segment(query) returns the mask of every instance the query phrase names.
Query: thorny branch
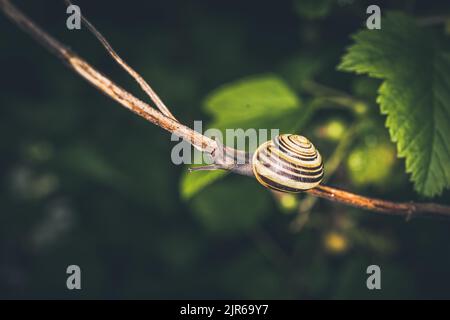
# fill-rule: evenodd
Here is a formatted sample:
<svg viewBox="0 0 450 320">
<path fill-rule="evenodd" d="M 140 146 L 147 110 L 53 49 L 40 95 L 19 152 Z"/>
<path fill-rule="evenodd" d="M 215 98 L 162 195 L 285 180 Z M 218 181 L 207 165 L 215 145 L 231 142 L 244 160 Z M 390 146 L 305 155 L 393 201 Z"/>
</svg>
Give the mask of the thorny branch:
<svg viewBox="0 0 450 320">
<path fill-rule="evenodd" d="M 0 8 L 9 19 L 30 35 L 38 42 L 58 57 L 73 70 L 98 89 L 126 108 L 154 124 L 180 137 L 189 142 L 196 148 L 210 155 L 216 164 L 225 165 L 233 164 L 232 157 L 216 157 L 222 147 L 215 141 L 178 122 L 161 100 L 142 77 L 124 62 L 117 54 L 102 35 L 83 17 L 83 21 L 93 34 L 98 38 L 109 53 L 128 73 L 133 76 L 143 89 L 149 96 L 159 111 L 134 96 L 98 71 L 82 58 L 44 31 L 7 0 L 0 0 Z M 394 202 L 361 196 L 350 192 L 327 186 L 321 185 L 306 192 L 312 195 L 333 201 L 376 212 L 402 216 L 408 219 L 418 215 L 450 217 L 450 207 L 434 203 Z M 223 147 L 225 155 L 239 154 L 244 152 L 227 147 Z"/>
</svg>

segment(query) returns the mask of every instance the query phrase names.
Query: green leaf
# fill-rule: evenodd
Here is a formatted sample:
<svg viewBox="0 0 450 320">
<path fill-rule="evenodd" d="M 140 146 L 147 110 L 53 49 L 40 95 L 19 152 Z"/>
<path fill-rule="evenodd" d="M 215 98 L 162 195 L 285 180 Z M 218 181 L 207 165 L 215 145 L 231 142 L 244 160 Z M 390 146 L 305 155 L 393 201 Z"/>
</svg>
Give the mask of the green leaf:
<svg viewBox="0 0 450 320">
<path fill-rule="evenodd" d="M 332 6 L 332 0 L 298 0 L 294 3 L 296 12 L 304 18 L 310 19 L 314 19 L 323 18 L 329 14 L 331 10 Z"/>
<path fill-rule="evenodd" d="M 213 121 L 210 126 L 211 127 L 222 129 L 231 128 L 264 128 L 268 129 L 275 128 L 282 130 L 291 129 L 301 118 L 299 111 L 301 106 L 300 101 L 296 94 L 289 88 L 285 82 L 278 77 L 271 75 L 252 77 L 240 80 L 223 86 L 217 89 L 207 97 L 205 105 L 205 111 L 214 117 Z"/>
<path fill-rule="evenodd" d="M 238 128 L 271 129 L 278 129 L 285 132 L 291 132 L 310 112 L 300 113 L 300 101 L 294 92 L 278 77 L 270 75 L 242 79 L 218 88 L 207 97 L 205 104 L 205 111 L 214 117 L 208 128 L 216 128 L 221 130 Z M 226 175 L 225 171 L 211 171 L 195 172 L 183 174 L 180 186 L 181 196 L 187 201 L 200 191 Z"/>
<path fill-rule="evenodd" d="M 197 193 L 207 186 L 211 185 L 214 182 L 225 176 L 228 172 L 221 170 L 205 171 L 189 172 L 186 170 L 183 174 L 181 178 L 181 195 L 183 199 L 188 200 L 190 199 Z"/>
<path fill-rule="evenodd" d="M 364 74 L 385 80 L 379 88 L 377 101 L 380 105 L 382 113 L 387 115 L 386 125 L 389 129 L 391 140 L 397 143 L 398 156 L 406 158 L 406 171 L 411 174 L 411 178 L 417 191 L 425 196 L 433 196 L 441 193 L 444 188 L 450 186 L 450 54 L 440 49 L 437 39 L 431 31 L 418 27 L 414 19 L 399 13 L 391 13 L 384 18 L 381 30 L 364 30 L 354 36 L 355 44 L 349 48 L 338 69 Z"/>
</svg>

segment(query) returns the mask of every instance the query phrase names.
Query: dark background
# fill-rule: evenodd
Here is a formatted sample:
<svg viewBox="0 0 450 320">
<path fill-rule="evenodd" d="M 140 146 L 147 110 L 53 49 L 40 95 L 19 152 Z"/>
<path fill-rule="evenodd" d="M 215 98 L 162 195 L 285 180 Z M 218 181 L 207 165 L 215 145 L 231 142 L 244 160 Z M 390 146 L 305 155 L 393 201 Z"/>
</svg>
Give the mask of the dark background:
<svg viewBox="0 0 450 320">
<path fill-rule="evenodd" d="M 246 177 L 226 177 L 187 202 L 180 197 L 180 176 L 185 167 L 172 165 L 170 135 L 122 108 L 90 86 L 1 15 L 0 24 L 0 298 L 242 298 L 246 299 L 363 298 L 450 298 L 450 221 L 435 219 L 417 219 L 407 222 L 401 218 L 380 215 L 322 201 L 314 207 L 308 221 L 301 231 L 293 232 L 290 226 L 296 215 L 289 205 L 280 206 L 267 191 Z M 299 54 L 312 56 L 324 63 L 316 81 L 366 98 L 373 113 L 373 126 L 366 135 L 377 136 L 388 151 L 396 149 L 390 142 L 374 101 L 378 83 L 363 79 L 373 89 L 366 95 L 354 88 L 354 76 L 334 70 L 350 41 L 350 35 L 365 25 L 367 1 L 334 1 L 330 15 L 320 19 L 308 19 L 297 11 L 295 1 L 78 1 L 83 13 L 99 28 L 123 57 L 146 78 L 178 118 L 188 125 L 199 119 L 209 120 L 201 107 L 207 94 L 222 84 L 254 74 L 277 73 L 302 95 L 290 71 L 295 71 L 291 64 Z M 87 30 L 70 31 L 65 28 L 66 13 L 63 1 L 30 1 L 13 1 L 47 30 L 120 84 L 146 100 L 133 81 L 108 56 Z M 385 177 L 361 183 L 353 178 L 345 158 L 330 184 L 365 194 L 396 200 L 425 200 L 416 194 L 404 171 L 404 160 L 393 160 Z M 419 17 L 449 13 L 448 1 L 380 1 L 381 10 L 397 9 Z M 305 134 L 320 136 L 324 118 L 348 126 L 352 118 L 338 109 L 317 114 L 305 128 Z M 366 287 L 366 267 L 371 264 L 380 265 L 382 272 L 382 291 L 369 291 Z M 72 264 L 80 265 L 82 272 L 82 291 L 66 290 L 66 267 Z M 330 153 L 334 146 L 331 142 L 322 146 L 323 154 Z M 449 192 L 433 200 L 448 204 Z M 355 144 L 363 149 L 363 137 Z"/>
</svg>

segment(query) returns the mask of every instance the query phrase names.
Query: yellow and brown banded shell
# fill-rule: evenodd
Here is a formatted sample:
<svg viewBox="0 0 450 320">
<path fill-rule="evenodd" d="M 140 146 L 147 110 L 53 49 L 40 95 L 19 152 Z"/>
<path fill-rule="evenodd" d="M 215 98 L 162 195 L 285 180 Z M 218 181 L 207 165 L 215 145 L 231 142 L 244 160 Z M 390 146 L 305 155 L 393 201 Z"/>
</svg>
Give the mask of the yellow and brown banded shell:
<svg viewBox="0 0 450 320">
<path fill-rule="evenodd" d="M 324 172 L 322 158 L 318 151 L 308 139 L 300 135 L 284 134 L 276 137 L 272 140 L 267 141 L 257 148 L 253 156 L 252 163 L 253 172 L 260 183 L 265 186 L 278 191 L 287 192 L 301 192 L 315 187 L 321 182 Z"/>
</svg>

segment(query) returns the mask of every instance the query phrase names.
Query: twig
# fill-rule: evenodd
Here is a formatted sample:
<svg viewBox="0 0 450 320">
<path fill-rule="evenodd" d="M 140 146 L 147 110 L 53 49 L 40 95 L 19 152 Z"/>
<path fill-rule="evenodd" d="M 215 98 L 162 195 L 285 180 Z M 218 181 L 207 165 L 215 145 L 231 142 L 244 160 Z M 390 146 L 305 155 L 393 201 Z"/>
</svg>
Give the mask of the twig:
<svg viewBox="0 0 450 320">
<path fill-rule="evenodd" d="M 98 89 L 126 108 L 144 118 L 150 122 L 166 130 L 179 136 L 189 142 L 198 149 L 211 155 L 216 163 L 222 161 L 226 164 L 230 164 L 230 158 L 226 157 L 216 158 L 215 153 L 220 149 L 217 142 L 183 125 L 171 117 L 164 114 L 134 96 L 103 75 L 84 60 L 40 28 L 7 0 L 0 0 L 0 8 L 8 18 L 29 34 L 39 43 L 61 59 L 73 70 Z M 341 190 L 326 186 L 319 186 L 308 191 L 308 193 L 326 199 L 377 212 L 394 214 L 409 218 L 424 214 L 450 217 L 450 207 L 433 203 L 400 203 L 365 197 Z M 224 147 L 225 154 L 242 154 L 245 152 L 230 148 Z M 150 97 L 156 105 L 155 98 L 151 96 Z"/>
<path fill-rule="evenodd" d="M 350 192 L 327 186 L 321 185 L 309 190 L 307 192 L 312 195 L 326 199 L 343 203 L 352 206 L 372 211 L 388 214 L 396 215 L 405 217 L 408 220 L 414 217 L 427 215 L 432 216 L 445 216 L 450 218 L 450 207 L 434 203 L 397 202 L 389 201 L 358 195 Z"/>
<path fill-rule="evenodd" d="M 212 154 L 217 147 L 217 145 L 215 141 L 181 124 L 170 117 L 164 115 L 146 103 L 137 98 L 127 91 L 119 86 L 95 69 L 88 63 L 54 38 L 44 31 L 21 12 L 7 0 L 0 0 L 0 9 L 15 23 L 22 29 L 33 37 L 37 41 L 65 62 L 68 66 L 98 89 L 128 109 L 156 125 L 172 133 L 176 133 L 179 136 L 188 141 L 195 147 L 201 151 Z"/>
<path fill-rule="evenodd" d="M 153 90 L 143 77 L 126 63 L 117 53 L 112 47 L 106 39 L 89 21 L 82 13 L 81 18 L 83 23 L 92 33 L 100 42 L 115 61 L 127 72 L 133 77 L 143 90 L 151 99 L 162 113 L 168 117 L 172 118 L 173 120 L 177 120 L 174 116 L 159 97 Z M 65 0 L 66 4 L 70 6 L 72 4 L 70 0 Z"/>
</svg>

